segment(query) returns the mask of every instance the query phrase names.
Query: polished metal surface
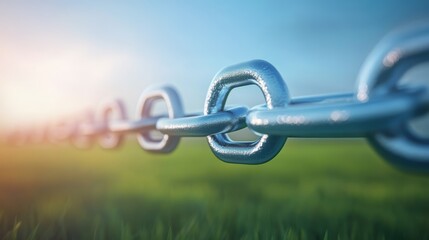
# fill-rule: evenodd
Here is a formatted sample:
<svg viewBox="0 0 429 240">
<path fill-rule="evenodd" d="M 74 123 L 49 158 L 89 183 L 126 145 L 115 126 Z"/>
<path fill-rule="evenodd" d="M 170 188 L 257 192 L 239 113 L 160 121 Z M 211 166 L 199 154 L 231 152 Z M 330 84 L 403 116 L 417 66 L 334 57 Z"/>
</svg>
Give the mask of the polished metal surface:
<svg viewBox="0 0 429 240">
<path fill-rule="evenodd" d="M 366 60 L 358 78 L 358 87 L 356 98 L 362 102 L 371 101 L 372 98 L 383 96 L 387 96 L 397 91 L 399 81 L 404 74 L 413 67 L 421 63 L 429 61 L 429 25 L 416 26 L 396 32 L 387 37 L 380 42 Z M 417 136 L 411 131 L 407 125 L 407 121 L 402 121 L 397 127 L 389 129 L 389 131 L 375 131 L 369 138 L 369 140 L 376 150 L 393 163 L 405 168 L 427 168 L 429 165 L 429 139 Z M 428 112 L 429 104 L 420 109 L 421 113 Z M 422 98 L 427 98 L 428 90 Z"/>
<path fill-rule="evenodd" d="M 237 87 L 254 84 L 260 88 L 264 96 L 268 110 L 286 106 L 289 101 L 289 95 L 287 87 L 280 74 L 272 65 L 265 61 L 259 60 L 251 61 L 231 66 L 220 71 L 214 78 L 209 88 L 207 96 L 205 101 L 204 114 L 207 115 L 213 114 L 224 110 L 224 106 L 228 95 L 231 90 Z M 268 161 L 274 157 L 281 149 L 286 141 L 286 137 L 280 136 L 272 136 L 265 134 L 261 136 L 258 140 L 251 142 L 237 142 L 230 139 L 226 133 L 218 133 L 218 134 L 207 136 L 209 145 L 215 155 L 223 161 L 231 163 L 254 164 L 260 164 Z"/>
<path fill-rule="evenodd" d="M 255 132 L 273 135 L 280 135 L 290 137 L 311 137 L 315 138 L 350 137 L 365 137 L 374 132 L 388 129 L 397 123 L 406 121 L 413 116 L 419 111 L 419 107 L 425 103 L 416 99 L 415 94 L 424 94 L 421 92 L 412 91 L 392 94 L 382 98 L 372 100 L 364 103 L 356 101 L 340 103 L 314 104 L 306 104 L 292 105 L 283 108 L 269 109 L 259 107 L 251 110 L 247 117 L 247 126 Z"/>
<path fill-rule="evenodd" d="M 159 119 L 156 124 L 156 129 L 165 134 L 186 137 L 203 137 L 214 134 L 234 131 L 245 127 L 246 116 L 248 109 L 245 107 L 238 107 L 230 109 L 221 112 L 217 112 L 212 114 L 170 119 L 164 118 Z"/>
<path fill-rule="evenodd" d="M 226 162 L 244 164 L 259 164 L 269 161 L 282 149 L 287 137 L 319 137 L 323 138 L 340 137 L 366 137 L 373 147 L 387 160 L 400 168 L 424 171 L 429 171 L 429 139 L 410 129 L 410 122 L 429 114 L 429 86 L 414 86 L 407 84 L 398 84 L 403 75 L 415 66 L 429 60 L 429 24 L 426 25 L 398 31 L 388 36 L 380 42 L 366 60 L 358 77 L 356 92 L 302 97 L 290 99 L 288 89 L 279 72 L 268 62 L 261 60 L 255 60 L 235 65 L 222 69 L 213 79 L 207 93 L 203 115 L 185 116 L 180 97 L 176 90 L 170 86 L 164 86 L 148 88 L 142 94 L 138 104 L 135 120 L 127 119 L 125 108 L 120 100 L 107 101 L 100 105 L 96 115 L 92 112 L 86 112 L 75 118 L 64 118 L 39 131 L 19 129 L 10 134 L 9 138 L 17 144 L 41 142 L 41 138 L 54 143 L 70 141 L 78 148 L 89 148 L 97 138 L 102 147 L 112 149 L 119 146 L 125 134 L 135 133 L 142 149 L 152 152 L 169 153 L 175 149 L 181 137 L 207 137 L 211 149 L 218 158 Z M 265 98 L 265 104 L 248 109 L 242 106 L 225 109 L 225 104 L 230 92 L 235 88 L 253 84 L 260 88 Z M 227 133 L 247 127 L 261 137 L 254 142 L 241 142 L 230 139 Z M 169 115 L 154 115 L 152 111 L 156 101 L 164 101 Z M 151 134 L 155 131 L 162 135 L 160 140 Z"/>
<path fill-rule="evenodd" d="M 115 133 L 136 133 L 148 131 L 156 129 L 156 125 L 157 121 L 162 117 L 148 117 L 148 118 L 136 120 L 132 121 L 133 120 L 125 120 L 123 121 L 115 120 L 108 123 L 108 128 L 110 132 Z"/>
<path fill-rule="evenodd" d="M 156 100 L 160 100 L 164 101 L 166 105 L 169 118 L 179 118 L 184 116 L 183 108 L 180 97 L 177 92 L 173 87 L 169 86 L 162 86 L 156 87 L 149 88 L 143 92 L 138 103 L 136 117 L 142 119 L 152 117 L 151 112 L 153 105 Z M 145 150 L 153 152 L 168 153 L 174 150 L 179 143 L 180 137 L 164 134 L 161 140 L 154 139 L 151 135 L 149 131 L 143 131 L 137 135 L 137 139 L 141 147 Z"/>
</svg>

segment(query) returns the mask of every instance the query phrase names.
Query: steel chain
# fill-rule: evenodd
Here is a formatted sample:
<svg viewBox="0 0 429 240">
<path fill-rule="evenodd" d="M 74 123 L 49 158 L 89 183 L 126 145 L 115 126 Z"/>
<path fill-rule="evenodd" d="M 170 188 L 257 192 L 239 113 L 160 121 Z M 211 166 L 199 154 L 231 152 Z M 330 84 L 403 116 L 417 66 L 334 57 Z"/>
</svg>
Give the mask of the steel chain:
<svg viewBox="0 0 429 240">
<path fill-rule="evenodd" d="M 218 158 L 226 162 L 245 164 L 260 164 L 274 158 L 282 148 L 288 137 L 365 137 L 379 153 L 392 163 L 403 168 L 429 170 L 429 139 L 420 137 L 408 128 L 408 122 L 429 112 L 429 88 L 423 87 L 399 86 L 399 80 L 408 70 L 416 65 L 429 60 L 429 27 L 409 29 L 385 38 L 373 51 L 366 60 L 359 75 L 356 93 L 346 93 L 290 99 L 287 87 L 280 74 L 271 64 L 262 60 L 255 60 L 228 67 L 220 71 L 213 79 L 207 94 L 203 114 L 185 115 L 179 95 L 173 87 L 169 86 L 154 87 L 146 89 L 141 96 L 138 105 L 135 120 L 127 120 L 125 108 L 122 102 L 118 99 L 100 104 L 96 116 L 90 111 L 73 120 L 67 118 L 50 125 L 42 136 L 42 130 L 33 130 L 29 142 L 39 142 L 44 139 L 54 143 L 69 140 L 78 148 L 87 148 L 94 144 L 96 139 L 103 148 L 112 149 L 119 147 L 126 133 L 136 133 L 139 144 L 143 149 L 151 152 L 168 153 L 175 149 L 181 137 L 207 137 L 211 149 Z M 245 107 L 225 108 L 227 97 L 232 89 L 251 84 L 258 86 L 263 93 L 266 103 L 249 110 Z M 251 142 L 239 142 L 231 140 L 227 133 L 246 127 L 261 136 L 258 140 Z M 152 116 L 151 111 L 154 101 L 164 101 L 167 107 L 168 116 Z M 152 131 L 159 131 L 162 135 L 161 139 L 153 138 Z"/>
</svg>

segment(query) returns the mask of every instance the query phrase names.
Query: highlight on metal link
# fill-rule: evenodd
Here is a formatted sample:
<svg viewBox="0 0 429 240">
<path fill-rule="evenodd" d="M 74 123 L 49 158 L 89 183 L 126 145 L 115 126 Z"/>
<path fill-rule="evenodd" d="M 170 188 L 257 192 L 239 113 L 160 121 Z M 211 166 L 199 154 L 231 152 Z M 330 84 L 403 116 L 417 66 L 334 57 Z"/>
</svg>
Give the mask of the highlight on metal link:
<svg viewBox="0 0 429 240">
<path fill-rule="evenodd" d="M 207 137 L 208 143 L 215 156 L 226 162 L 242 164 L 260 164 L 268 161 L 275 157 L 283 147 L 288 137 L 303 138 L 348 138 L 353 137 L 367 138 L 372 147 L 389 162 L 401 168 L 416 170 L 429 170 L 429 138 L 421 136 L 410 128 L 410 121 L 429 115 L 429 87 L 399 84 L 400 78 L 412 68 L 429 60 L 429 27 L 426 25 L 403 30 L 389 35 L 378 44 L 365 61 L 357 79 L 357 87 L 355 92 L 295 98 L 291 99 L 285 82 L 274 66 L 264 60 L 254 60 L 224 68 L 214 77 L 208 90 L 202 114 L 185 114 L 179 93 L 171 86 L 150 87 L 142 93 L 137 106 L 135 119 L 128 119 L 125 107 L 120 98 L 101 103 L 96 112 L 86 112 L 73 118 L 65 118 L 51 124 L 32 128 L 26 131 L 20 130 L 12 132 L 8 135 L 8 141 L 18 144 L 48 142 L 55 143 L 68 141 L 79 148 L 88 148 L 97 143 L 105 149 L 119 148 L 126 134 L 136 134 L 140 146 L 147 151 L 159 153 L 168 153 L 174 150 L 182 137 Z M 229 107 L 225 106 L 228 95 L 233 89 L 246 85 L 256 85 L 264 95 L 265 104 L 249 109 L 243 106 Z M 259 139 L 249 142 L 234 141 L 226 134 L 246 127 L 259 135 Z M 152 115 L 151 111 L 155 101 L 163 101 L 167 107 L 167 115 Z M 160 138 L 153 137 L 153 131 L 159 132 Z"/>
</svg>

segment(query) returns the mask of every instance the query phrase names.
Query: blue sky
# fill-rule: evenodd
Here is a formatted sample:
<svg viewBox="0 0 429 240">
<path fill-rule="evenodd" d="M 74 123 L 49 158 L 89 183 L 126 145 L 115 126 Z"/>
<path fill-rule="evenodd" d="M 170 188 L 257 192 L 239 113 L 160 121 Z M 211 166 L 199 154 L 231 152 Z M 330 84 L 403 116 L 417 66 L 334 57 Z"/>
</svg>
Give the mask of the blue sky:
<svg viewBox="0 0 429 240">
<path fill-rule="evenodd" d="M 150 84 L 170 83 L 180 91 L 187 112 L 202 110 L 207 89 L 213 77 L 222 67 L 253 59 L 263 59 L 272 63 L 284 77 L 292 96 L 353 91 L 360 66 L 373 47 L 385 34 L 398 27 L 418 21 L 429 20 L 429 1 L 212 1 L 208 2 L 186 1 L 117 2 L 99 1 L 50 1 L 42 3 L 34 1 L 1 1 L 0 9 L 0 124 L 10 126 L 15 123 L 26 123 L 32 121 L 45 121 L 73 113 L 88 107 L 96 107 L 99 101 L 111 96 L 122 98 L 128 106 L 128 116 L 133 117 L 139 95 Z M 244 91 L 241 95 L 236 93 L 232 102 L 252 105 L 257 102 Z"/>
</svg>

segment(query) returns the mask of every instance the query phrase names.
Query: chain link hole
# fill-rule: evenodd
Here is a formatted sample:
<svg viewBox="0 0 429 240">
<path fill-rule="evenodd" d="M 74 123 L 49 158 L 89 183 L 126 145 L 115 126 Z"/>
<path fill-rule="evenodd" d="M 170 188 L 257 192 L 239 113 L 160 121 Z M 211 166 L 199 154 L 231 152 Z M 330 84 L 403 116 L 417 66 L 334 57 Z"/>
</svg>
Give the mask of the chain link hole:
<svg viewBox="0 0 429 240">
<path fill-rule="evenodd" d="M 251 107 L 262 104 L 265 104 L 265 100 L 262 92 L 258 86 L 254 85 L 246 85 L 248 86 L 238 87 L 233 89 L 229 94 L 225 106 L 242 106 Z M 227 134 L 232 140 L 237 141 L 250 141 L 252 142 L 258 140 L 260 136 L 257 135 L 247 127 Z"/>
<path fill-rule="evenodd" d="M 403 86 L 406 85 L 410 87 L 414 87 L 423 86 L 429 88 L 429 63 L 423 63 L 418 65 L 417 65 L 406 72 L 402 78 L 399 82 L 399 86 Z M 429 139 L 429 112 L 408 122 L 408 127 L 411 133 L 419 138 Z"/>
<path fill-rule="evenodd" d="M 164 117 L 168 118 L 168 109 L 166 104 L 164 100 L 162 99 L 157 99 L 152 103 L 152 107 L 150 111 L 151 116 L 155 116 L 153 117 L 160 116 L 166 116 Z M 150 130 L 148 136 L 154 141 L 161 141 L 163 137 L 163 134 L 160 132 L 156 130 Z"/>
</svg>

